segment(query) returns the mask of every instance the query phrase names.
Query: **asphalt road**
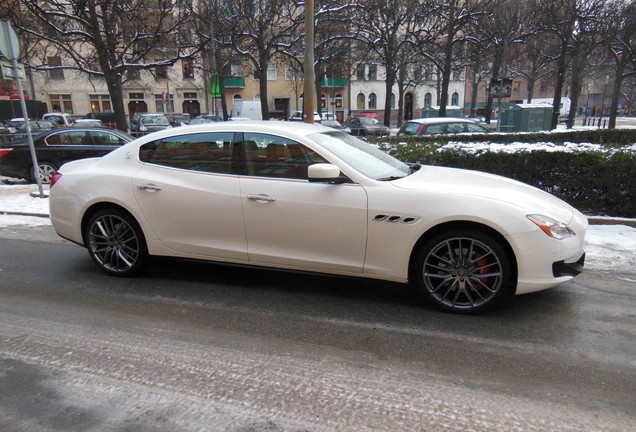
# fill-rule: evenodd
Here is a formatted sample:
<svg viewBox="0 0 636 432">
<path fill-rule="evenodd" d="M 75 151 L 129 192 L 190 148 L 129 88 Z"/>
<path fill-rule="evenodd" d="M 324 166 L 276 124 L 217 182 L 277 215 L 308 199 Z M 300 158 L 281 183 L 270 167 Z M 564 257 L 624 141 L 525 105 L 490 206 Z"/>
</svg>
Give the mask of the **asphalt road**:
<svg viewBox="0 0 636 432">
<path fill-rule="evenodd" d="M 388 283 L 157 259 L 144 275 L 133 279 L 112 278 L 98 271 L 83 248 L 55 239 L 48 228 L 21 230 L 0 228 L 0 430 L 13 431 L 561 431 L 636 431 L 636 275 L 616 275 L 588 272 L 555 289 L 515 298 L 511 303 L 484 315 L 466 317 L 439 312 L 420 300 L 410 287 Z"/>
</svg>

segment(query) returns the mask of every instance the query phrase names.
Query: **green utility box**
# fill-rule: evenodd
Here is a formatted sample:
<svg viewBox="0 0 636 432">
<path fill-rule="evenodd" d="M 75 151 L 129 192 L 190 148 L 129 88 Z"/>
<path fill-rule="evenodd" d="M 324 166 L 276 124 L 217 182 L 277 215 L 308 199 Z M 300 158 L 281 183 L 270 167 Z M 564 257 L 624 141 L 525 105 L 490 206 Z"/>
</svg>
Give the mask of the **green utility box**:
<svg viewBox="0 0 636 432">
<path fill-rule="evenodd" d="M 427 118 L 440 117 L 439 113 L 440 107 L 438 106 L 430 106 L 422 109 L 422 118 Z M 446 107 L 446 117 L 462 117 L 461 112 L 461 108 L 458 106 L 454 106 L 450 105 Z"/>
<path fill-rule="evenodd" d="M 502 113 L 501 132 L 530 132 L 546 130 L 550 130 L 551 126 L 551 117 L 553 109 L 551 105 L 543 104 L 514 104 Z"/>
</svg>

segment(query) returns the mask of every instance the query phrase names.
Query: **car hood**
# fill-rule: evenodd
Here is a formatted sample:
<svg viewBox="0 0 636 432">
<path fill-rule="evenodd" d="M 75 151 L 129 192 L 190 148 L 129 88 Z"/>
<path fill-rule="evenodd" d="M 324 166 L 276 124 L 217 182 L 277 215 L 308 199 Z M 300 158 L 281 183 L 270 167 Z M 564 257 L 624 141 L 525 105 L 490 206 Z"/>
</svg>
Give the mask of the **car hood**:
<svg viewBox="0 0 636 432">
<path fill-rule="evenodd" d="M 411 175 L 392 182 L 397 187 L 406 189 L 425 190 L 437 193 L 449 193 L 455 195 L 464 195 L 477 196 L 511 204 L 527 210 L 528 214 L 539 213 L 555 218 L 568 224 L 573 218 L 574 208 L 560 199 L 544 191 L 521 182 L 504 177 L 477 171 L 433 166 L 422 166 L 419 170 Z"/>
</svg>

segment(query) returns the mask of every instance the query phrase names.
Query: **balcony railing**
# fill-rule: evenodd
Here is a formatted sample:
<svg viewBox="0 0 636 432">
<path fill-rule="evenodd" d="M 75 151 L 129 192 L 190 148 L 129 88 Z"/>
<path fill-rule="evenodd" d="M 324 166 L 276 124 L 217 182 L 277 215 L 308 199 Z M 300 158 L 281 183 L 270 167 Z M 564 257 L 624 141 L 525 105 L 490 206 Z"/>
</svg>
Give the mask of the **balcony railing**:
<svg viewBox="0 0 636 432">
<path fill-rule="evenodd" d="M 245 88 L 245 79 L 242 77 L 226 77 L 224 80 L 224 88 L 229 88 L 240 89 Z"/>
<path fill-rule="evenodd" d="M 345 78 L 322 78 L 321 83 L 321 87 L 336 88 L 343 88 L 347 87 L 347 79 Z"/>
</svg>

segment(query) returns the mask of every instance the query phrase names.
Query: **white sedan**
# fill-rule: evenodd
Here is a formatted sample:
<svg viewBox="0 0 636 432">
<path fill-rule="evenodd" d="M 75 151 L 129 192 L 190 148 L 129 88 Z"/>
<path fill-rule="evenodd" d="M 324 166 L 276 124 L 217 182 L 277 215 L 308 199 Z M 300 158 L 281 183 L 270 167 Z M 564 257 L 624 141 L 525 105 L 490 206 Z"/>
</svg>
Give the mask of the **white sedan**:
<svg viewBox="0 0 636 432">
<path fill-rule="evenodd" d="M 516 181 L 480 172 L 431 166 L 408 166 L 355 137 L 326 127 L 296 122 L 221 122 L 166 130 L 139 138 L 102 157 L 65 163 L 50 185 L 50 216 L 57 234 L 86 247 L 95 263 L 107 273 L 127 277 L 142 269 L 150 256 L 168 256 L 408 282 L 413 281 L 425 296 L 440 308 L 466 314 L 488 308 L 509 294 L 521 294 L 545 289 L 569 280 L 582 270 L 584 258 L 583 248 L 587 219 L 578 211 L 552 195 Z"/>
</svg>

